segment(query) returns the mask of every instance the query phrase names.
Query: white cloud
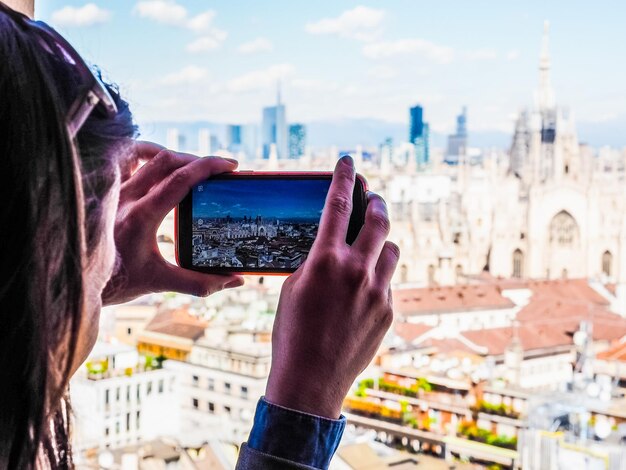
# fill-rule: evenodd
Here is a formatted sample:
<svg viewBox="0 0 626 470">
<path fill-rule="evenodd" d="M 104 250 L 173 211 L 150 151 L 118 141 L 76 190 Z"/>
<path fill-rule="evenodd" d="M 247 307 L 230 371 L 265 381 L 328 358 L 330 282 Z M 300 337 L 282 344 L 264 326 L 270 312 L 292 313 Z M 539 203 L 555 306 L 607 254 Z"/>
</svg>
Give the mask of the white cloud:
<svg viewBox="0 0 626 470">
<path fill-rule="evenodd" d="M 466 60 L 472 61 L 491 60 L 496 59 L 498 55 L 496 49 L 487 48 L 482 49 L 478 49 L 465 52 L 464 56 Z"/>
<path fill-rule="evenodd" d="M 392 41 L 384 41 L 368 44 L 363 47 L 362 52 L 366 57 L 374 59 L 380 59 L 400 55 L 418 54 L 431 61 L 443 64 L 450 63 L 454 57 L 454 50 L 447 46 L 438 45 L 427 40 L 416 38 L 411 39 L 403 39 Z"/>
<path fill-rule="evenodd" d="M 141 17 L 151 19 L 160 23 L 186 27 L 186 23 L 188 20 L 188 12 L 183 6 L 179 5 L 173 1 L 165 0 L 142 0 L 137 3 L 134 10 Z"/>
<path fill-rule="evenodd" d="M 385 16 L 385 10 L 371 8 L 364 6 L 358 6 L 350 10 L 345 11 L 337 17 L 323 19 L 316 22 L 309 23 L 305 26 L 305 30 L 310 33 L 317 35 L 334 34 L 359 40 L 368 41 L 379 34 L 379 28 Z"/>
<path fill-rule="evenodd" d="M 268 89 L 276 85 L 279 80 L 283 80 L 291 76 L 295 73 L 295 67 L 290 64 L 277 64 L 262 70 L 255 70 L 230 80 L 227 86 L 228 90 L 232 92 L 239 93 L 259 90 Z"/>
<path fill-rule="evenodd" d="M 517 59 L 520 55 L 520 51 L 516 49 L 514 49 L 509 51 L 508 51 L 506 55 L 507 60 L 512 61 Z"/>
<path fill-rule="evenodd" d="M 207 31 L 211 30 L 212 23 L 216 15 L 215 11 L 211 10 L 206 11 L 188 19 L 187 22 L 187 27 L 193 31 L 201 33 Z"/>
<path fill-rule="evenodd" d="M 373 78 L 377 80 L 387 80 L 392 79 L 398 76 L 398 70 L 397 68 L 385 65 L 380 65 L 368 70 L 368 75 Z"/>
<path fill-rule="evenodd" d="M 200 82 L 209 76 L 208 70 L 206 68 L 193 65 L 185 67 L 178 71 L 164 76 L 160 81 L 162 84 L 169 85 L 190 84 Z"/>
<path fill-rule="evenodd" d="M 194 40 L 186 46 L 186 50 L 190 52 L 197 53 L 210 51 L 219 48 L 222 43 L 227 37 L 227 33 L 221 30 L 215 29 L 212 33 L 198 38 Z"/>
<path fill-rule="evenodd" d="M 141 17 L 149 19 L 157 22 L 190 30 L 202 36 L 187 45 L 187 50 L 191 52 L 202 52 L 212 50 L 218 48 L 227 36 L 227 32 L 216 28 L 213 24 L 216 14 L 214 10 L 207 10 L 194 16 L 190 15 L 186 8 L 172 0 L 140 0 L 135 7 L 134 11 Z"/>
<path fill-rule="evenodd" d="M 53 12 L 51 17 L 52 23 L 59 26 L 70 27 L 82 27 L 105 23 L 111 18 L 111 12 L 107 10 L 103 9 L 92 3 L 88 3 L 81 7 L 77 7 L 67 6 Z"/>
<path fill-rule="evenodd" d="M 272 42 L 268 39 L 264 37 L 259 37 L 253 40 L 242 44 L 238 47 L 238 51 L 243 54 L 252 54 L 262 52 L 267 52 L 273 50 L 273 46 Z"/>
</svg>

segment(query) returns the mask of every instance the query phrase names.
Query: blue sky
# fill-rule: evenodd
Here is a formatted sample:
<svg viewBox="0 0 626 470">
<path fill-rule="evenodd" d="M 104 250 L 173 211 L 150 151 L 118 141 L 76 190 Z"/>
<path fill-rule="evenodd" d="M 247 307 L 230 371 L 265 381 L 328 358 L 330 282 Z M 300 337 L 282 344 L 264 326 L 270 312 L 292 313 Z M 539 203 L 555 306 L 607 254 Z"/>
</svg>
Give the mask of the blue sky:
<svg viewBox="0 0 626 470">
<path fill-rule="evenodd" d="M 426 117 L 435 132 L 450 132 L 461 105 L 469 106 L 469 129 L 511 131 L 513 114 L 533 102 L 543 21 L 551 21 L 552 80 L 558 103 L 571 107 L 580 126 L 626 122 L 626 62 L 621 49 L 626 42 L 626 2 L 620 1 L 454 1 L 397 0 L 364 2 L 336 1 L 230 1 L 110 0 L 104 1 L 52 0 L 38 3 L 36 16 L 58 27 L 87 59 L 100 65 L 107 75 L 119 84 L 130 101 L 140 123 L 157 120 L 184 121 L 203 119 L 219 122 L 259 122 L 262 106 L 275 102 L 275 83 L 280 79 L 289 122 L 361 117 L 376 118 L 394 122 L 407 122 L 409 105 L 423 103 Z"/>
<path fill-rule="evenodd" d="M 241 180 L 237 181 L 211 180 L 202 184 L 202 192 L 197 185 L 193 192 L 193 217 L 221 218 L 230 214 L 232 218 L 255 217 L 260 214 L 264 219 L 275 218 L 288 220 L 301 219 L 319 219 L 330 183 L 328 179 L 320 180 L 285 180 L 278 182 L 274 180 Z"/>
</svg>

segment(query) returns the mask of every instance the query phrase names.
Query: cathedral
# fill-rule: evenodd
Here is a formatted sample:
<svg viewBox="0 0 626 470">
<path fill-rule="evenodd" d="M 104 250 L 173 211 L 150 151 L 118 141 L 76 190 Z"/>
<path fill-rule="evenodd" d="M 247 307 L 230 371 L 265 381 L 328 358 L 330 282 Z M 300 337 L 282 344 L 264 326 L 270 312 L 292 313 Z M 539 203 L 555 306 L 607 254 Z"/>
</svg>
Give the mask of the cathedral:
<svg viewBox="0 0 626 470">
<path fill-rule="evenodd" d="M 447 285 L 465 282 L 484 271 L 498 277 L 549 279 L 568 278 L 589 278 L 618 283 L 626 282 L 626 214 L 625 153 L 609 152 L 609 157 L 597 156 L 588 146 L 579 143 L 572 113 L 557 103 L 550 79 L 549 26 L 545 23 L 539 66 L 539 82 L 533 106 L 520 112 L 515 124 L 514 133 L 508 155 L 485 155 L 481 164 L 472 164 L 469 158 L 461 158 L 457 166 L 439 165 L 422 172 L 407 171 L 378 181 L 388 202 L 393 223 L 391 239 L 398 243 L 403 252 L 395 282 L 422 285 Z"/>
</svg>

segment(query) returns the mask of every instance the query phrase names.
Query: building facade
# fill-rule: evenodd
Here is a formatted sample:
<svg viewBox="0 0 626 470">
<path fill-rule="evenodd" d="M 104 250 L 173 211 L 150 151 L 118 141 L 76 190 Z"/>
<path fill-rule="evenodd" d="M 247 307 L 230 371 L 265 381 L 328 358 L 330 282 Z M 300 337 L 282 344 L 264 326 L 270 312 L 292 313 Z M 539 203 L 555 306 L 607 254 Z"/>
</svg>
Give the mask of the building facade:
<svg viewBox="0 0 626 470">
<path fill-rule="evenodd" d="M 187 362 L 167 361 L 163 367 L 177 374 L 180 382 L 181 435 L 185 436 L 191 446 L 196 441 L 201 442 L 211 437 L 238 445 L 246 440 L 251 428 L 258 398 L 264 393 L 270 364 L 271 354 L 269 342 L 257 342 L 249 335 L 241 335 L 236 341 L 228 340 L 224 342 L 209 338 L 200 339 L 195 343 Z M 207 433 L 217 433 L 207 437 Z"/>
</svg>

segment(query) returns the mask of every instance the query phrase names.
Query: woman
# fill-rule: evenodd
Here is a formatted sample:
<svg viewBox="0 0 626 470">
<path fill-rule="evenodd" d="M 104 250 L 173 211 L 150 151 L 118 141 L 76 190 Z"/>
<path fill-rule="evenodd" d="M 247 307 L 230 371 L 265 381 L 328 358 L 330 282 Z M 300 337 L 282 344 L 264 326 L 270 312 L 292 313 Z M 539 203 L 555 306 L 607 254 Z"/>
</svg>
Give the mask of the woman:
<svg viewBox="0 0 626 470">
<path fill-rule="evenodd" d="M 212 276 L 184 270 L 164 261 L 156 245 L 156 230 L 163 218 L 196 183 L 215 174 L 235 170 L 234 160 L 176 154 L 153 144 L 133 141 L 137 134 L 128 106 L 114 87 L 102 84 L 65 40 L 45 24 L 28 19 L 0 2 L 0 195 L 0 230 L 2 271 L 0 277 L 0 469 L 72 468 L 69 433 L 71 411 L 66 397 L 69 379 L 88 355 L 96 339 L 101 304 L 123 302 L 146 293 L 171 290 L 202 296 L 244 283 L 240 276 Z M 392 319 L 389 283 L 398 259 L 397 246 L 385 241 L 390 226 L 384 203 L 378 196 L 370 195 L 365 225 L 352 247 L 344 243 L 350 213 L 354 171 L 352 160 L 346 156 L 338 163 L 321 221 L 318 237 L 306 263 L 284 283 L 273 333 L 273 361 L 265 397 L 260 400 L 251 437 L 242 448 L 238 468 L 326 468 L 338 443 L 346 420 L 339 415 L 342 401 L 357 374 L 369 363 Z M 148 162 L 135 172 L 138 160 Z"/>
</svg>

